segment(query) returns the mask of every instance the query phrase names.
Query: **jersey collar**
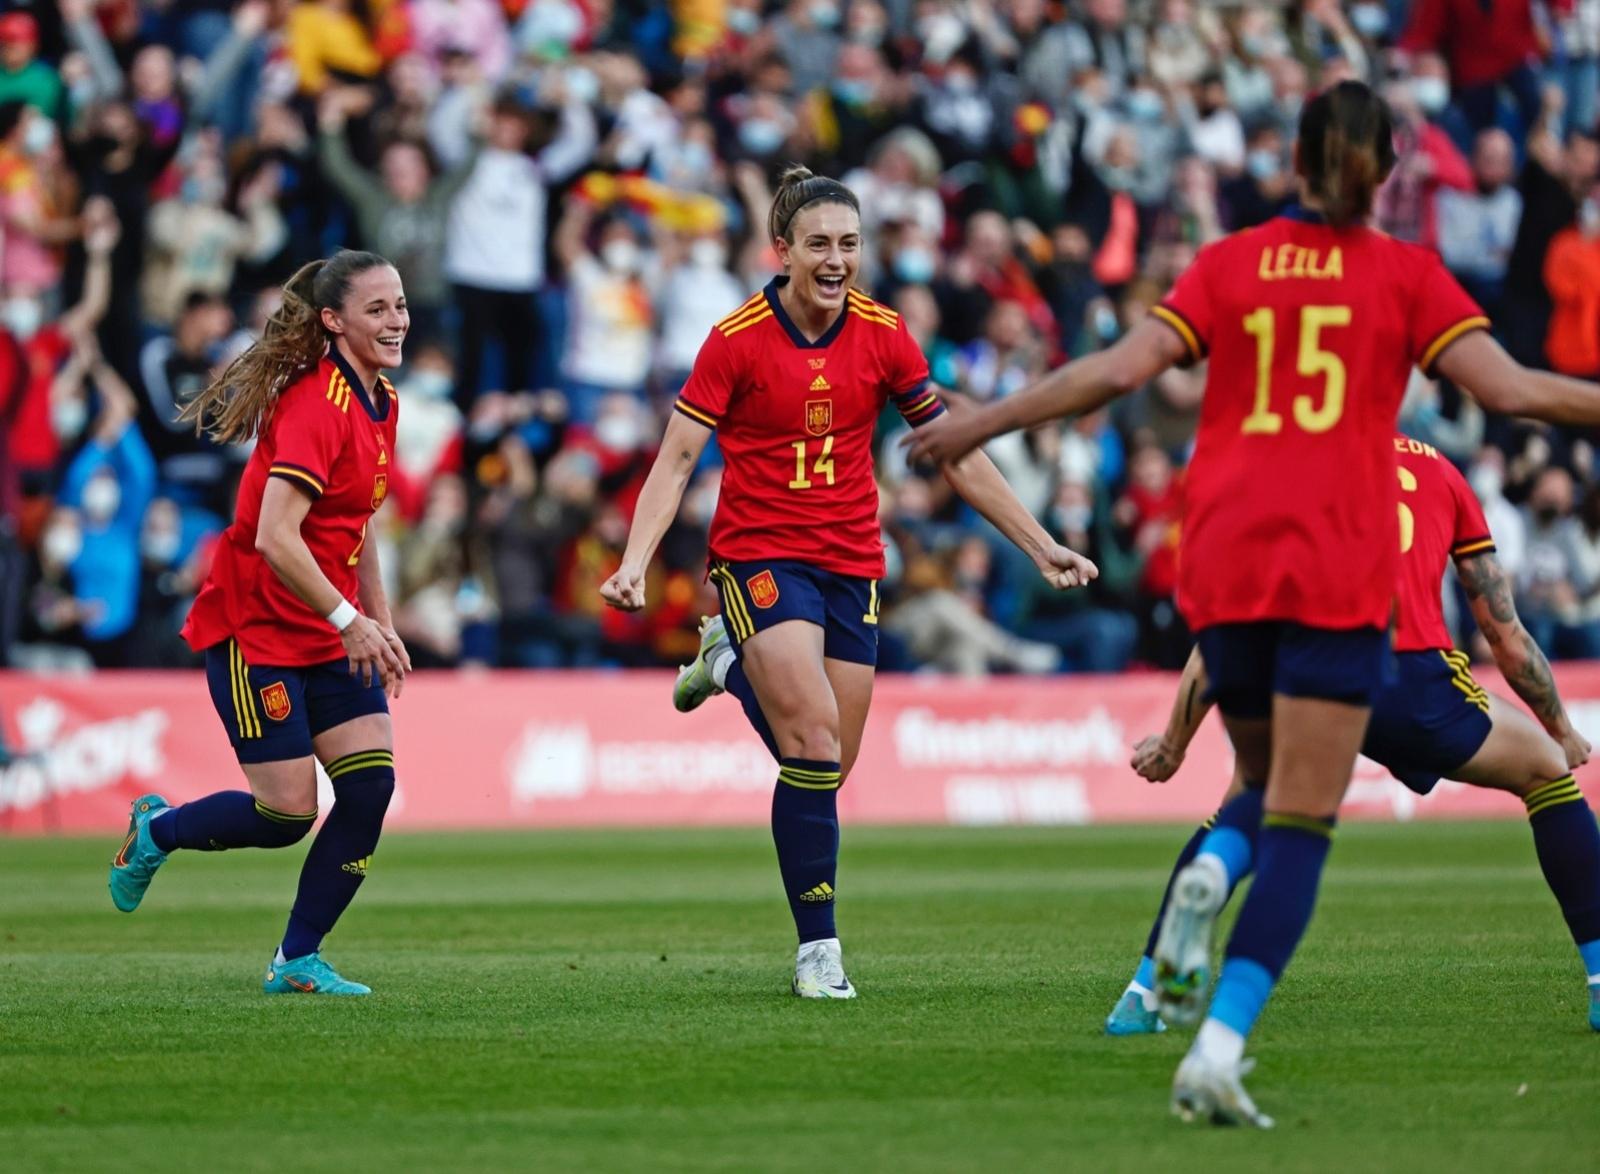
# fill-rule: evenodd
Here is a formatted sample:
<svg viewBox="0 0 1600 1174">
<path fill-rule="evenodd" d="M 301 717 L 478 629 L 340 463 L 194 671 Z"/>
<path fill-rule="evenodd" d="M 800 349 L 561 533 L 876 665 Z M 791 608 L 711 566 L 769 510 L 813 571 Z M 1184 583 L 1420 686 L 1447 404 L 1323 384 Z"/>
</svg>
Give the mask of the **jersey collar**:
<svg viewBox="0 0 1600 1174">
<path fill-rule="evenodd" d="M 387 389 L 387 385 L 381 374 L 377 375 L 378 394 L 381 398 L 381 408 L 377 405 L 357 374 L 336 346 L 330 345 L 328 353 L 330 359 L 343 376 L 352 389 L 370 418 L 375 421 L 381 422 L 387 419 L 391 408 L 392 398 Z"/>
<path fill-rule="evenodd" d="M 1310 209 L 1298 203 L 1293 203 L 1280 213 L 1282 217 L 1299 222 L 1320 225 L 1326 224 L 1326 218 L 1321 212 Z"/>
<path fill-rule="evenodd" d="M 781 275 L 774 278 L 764 289 L 766 299 L 776 318 L 796 346 L 803 349 L 824 349 L 834 342 L 844 327 L 848 316 L 848 306 L 842 307 L 835 322 L 815 341 L 809 340 L 790 318 L 780 301 L 779 290 L 790 281 L 787 275 Z"/>
</svg>

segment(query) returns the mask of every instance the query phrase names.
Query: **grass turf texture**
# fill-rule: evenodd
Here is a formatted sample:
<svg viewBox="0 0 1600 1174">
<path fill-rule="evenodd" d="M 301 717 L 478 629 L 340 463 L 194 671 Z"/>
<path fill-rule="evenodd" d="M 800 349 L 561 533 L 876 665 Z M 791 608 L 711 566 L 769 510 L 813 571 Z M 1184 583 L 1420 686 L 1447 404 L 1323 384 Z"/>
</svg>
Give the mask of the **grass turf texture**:
<svg viewBox="0 0 1600 1174">
<path fill-rule="evenodd" d="M 344 972 L 377 988 L 367 1001 L 262 996 L 258 987 L 292 893 L 301 851 L 177 855 L 133 916 L 114 912 L 103 883 L 114 840 L 0 841 L 0 1165 L 8 1169 L 503 1169 L 954 1170 L 1196 1168 L 1285 1171 L 1349 1162 L 1363 1169 L 1572 1169 L 1600 1148 L 1600 1038 L 1587 1028 L 1581 968 L 1538 873 L 1525 825 L 1511 823 L 1341 828 L 1310 937 L 1257 1033 L 1252 1091 L 1280 1125 L 1272 1135 L 1182 1126 L 1167 1116 L 1166 1091 L 1187 1034 L 1111 1041 L 1099 1029 L 1133 965 L 1181 829 L 847 831 L 841 916 L 856 1003 L 806 1003 L 787 995 L 793 948 L 766 835 L 762 831 L 392 836 L 328 953 Z"/>
</svg>

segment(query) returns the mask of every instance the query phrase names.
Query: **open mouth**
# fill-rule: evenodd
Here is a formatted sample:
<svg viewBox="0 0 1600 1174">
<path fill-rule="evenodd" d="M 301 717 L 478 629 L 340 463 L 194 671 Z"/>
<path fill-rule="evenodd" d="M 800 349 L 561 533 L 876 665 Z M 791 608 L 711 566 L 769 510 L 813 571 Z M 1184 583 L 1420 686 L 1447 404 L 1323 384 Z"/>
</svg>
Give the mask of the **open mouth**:
<svg viewBox="0 0 1600 1174">
<path fill-rule="evenodd" d="M 403 333 L 378 336 L 377 341 L 379 348 L 387 349 L 400 350 L 405 336 Z"/>
<path fill-rule="evenodd" d="M 846 278 L 842 275 L 817 275 L 816 282 L 818 288 L 826 295 L 833 296 L 843 292 Z"/>
</svg>

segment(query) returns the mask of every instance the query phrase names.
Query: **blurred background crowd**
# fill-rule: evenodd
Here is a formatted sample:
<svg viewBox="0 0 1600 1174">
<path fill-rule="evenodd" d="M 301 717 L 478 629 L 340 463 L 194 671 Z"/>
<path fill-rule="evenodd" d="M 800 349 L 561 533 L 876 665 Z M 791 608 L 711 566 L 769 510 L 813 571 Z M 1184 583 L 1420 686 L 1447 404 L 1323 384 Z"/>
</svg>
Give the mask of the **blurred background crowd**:
<svg viewBox="0 0 1600 1174">
<path fill-rule="evenodd" d="M 1106 345 L 1155 302 L 1202 243 L 1270 217 L 1294 195 L 1289 143 L 1306 94 L 1350 76 L 1379 86 L 1395 113 L 1401 163 L 1379 198 L 1379 227 L 1438 250 L 1524 362 L 1600 376 L 1600 0 L 1318 0 L 1240 5 L 1186 0 L 716 0 L 45 0 L 0 14 L 0 664 L 174 666 L 194 663 L 176 632 L 224 523 L 245 454 L 196 438 L 175 414 L 259 330 L 292 269 L 341 245 L 370 247 L 398 263 L 412 306 L 396 468 L 378 530 L 398 626 L 419 665 L 672 665 L 692 655 L 696 619 L 716 606 L 702 573 L 720 469 L 713 444 L 652 572 L 649 608 L 632 617 L 603 609 L 595 589 L 613 568 L 669 406 L 710 327 L 776 271 L 762 226 L 774 176 L 790 160 L 843 179 L 860 194 L 867 239 L 860 284 L 903 314 L 941 384 L 980 399 L 1007 396 L 1062 359 Z M 1172 603 L 1184 465 L 1194 433 L 1204 371 L 1173 371 L 1106 413 L 994 442 L 990 454 L 1044 524 L 1102 568 L 1090 589 L 1056 596 L 941 481 L 905 467 L 891 413 L 880 433 L 885 668 L 1044 673 L 1180 665 L 1190 642 Z M 1600 656 L 1600 493 L 1591 438 L 1494 417 L 1416 375 L 1402 425 L 1458 462 L 1483 502 L 1530 627 L 1553 656 Z"/>
</svg>

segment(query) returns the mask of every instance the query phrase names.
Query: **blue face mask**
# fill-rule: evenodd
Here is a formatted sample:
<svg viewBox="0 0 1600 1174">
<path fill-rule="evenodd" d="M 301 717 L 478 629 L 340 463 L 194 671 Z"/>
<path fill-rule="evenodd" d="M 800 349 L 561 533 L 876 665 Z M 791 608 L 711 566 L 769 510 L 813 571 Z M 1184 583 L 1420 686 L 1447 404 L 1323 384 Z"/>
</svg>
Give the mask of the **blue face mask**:
<svg viewBox="0 0 1600 1174">
<path fill-rule="evenodd" d="M 836 97 L 847 106 L 857 107 L 864 106 L 871 102 L 874 95 L 874 88 L 871 82 L 863 79 L 836 79 L 833 84 L 833 91 Z"/>
<path fill-rule="evenodd" d="M 1271 150 L 1260 149 L 1249 152 L 1247 159 L 1247 167 L 1251 176 L 1262 181 L 1273 179 L 1281 173 L 1281 163 L 1278 153 Z"/>
<path fill-rule="evenodd" d="M 931 251 L 920 247 L 910 247 L 901 250 L 896 254 L 893 264 L 893 270 L 897 278 L 906 284 L 925 284 L 933 279 L 936 271 L 936 261 Z"/>
<path fill-rule="evenodd" d="M 691 175 L 697 177 L 708 177 L 715 162 L 711 150 L 702 143 L 688 143 L 681 149 L 679 159 L 682 169 Z"/>
<path fill-rule="evenodd" d="M 1164 104 L 1160 96 L 1152 90 L 1138 89 L 1130 92 L 1127 97 L 1126 104 L 1128 112 L 1132 117 L 1142 120 L 1157 120 L 1164 114 Z"/>
<path fill-rule="evenodd" d="M 747 120 L 740 124 L 738 135 L 741 143 L 745 149 L 755 156 L 765 156 L 773 154 L 783 145 L 787 138 L 787 134 L 783 127 L 774 121 L 756 118 Z"/>
</svg>

